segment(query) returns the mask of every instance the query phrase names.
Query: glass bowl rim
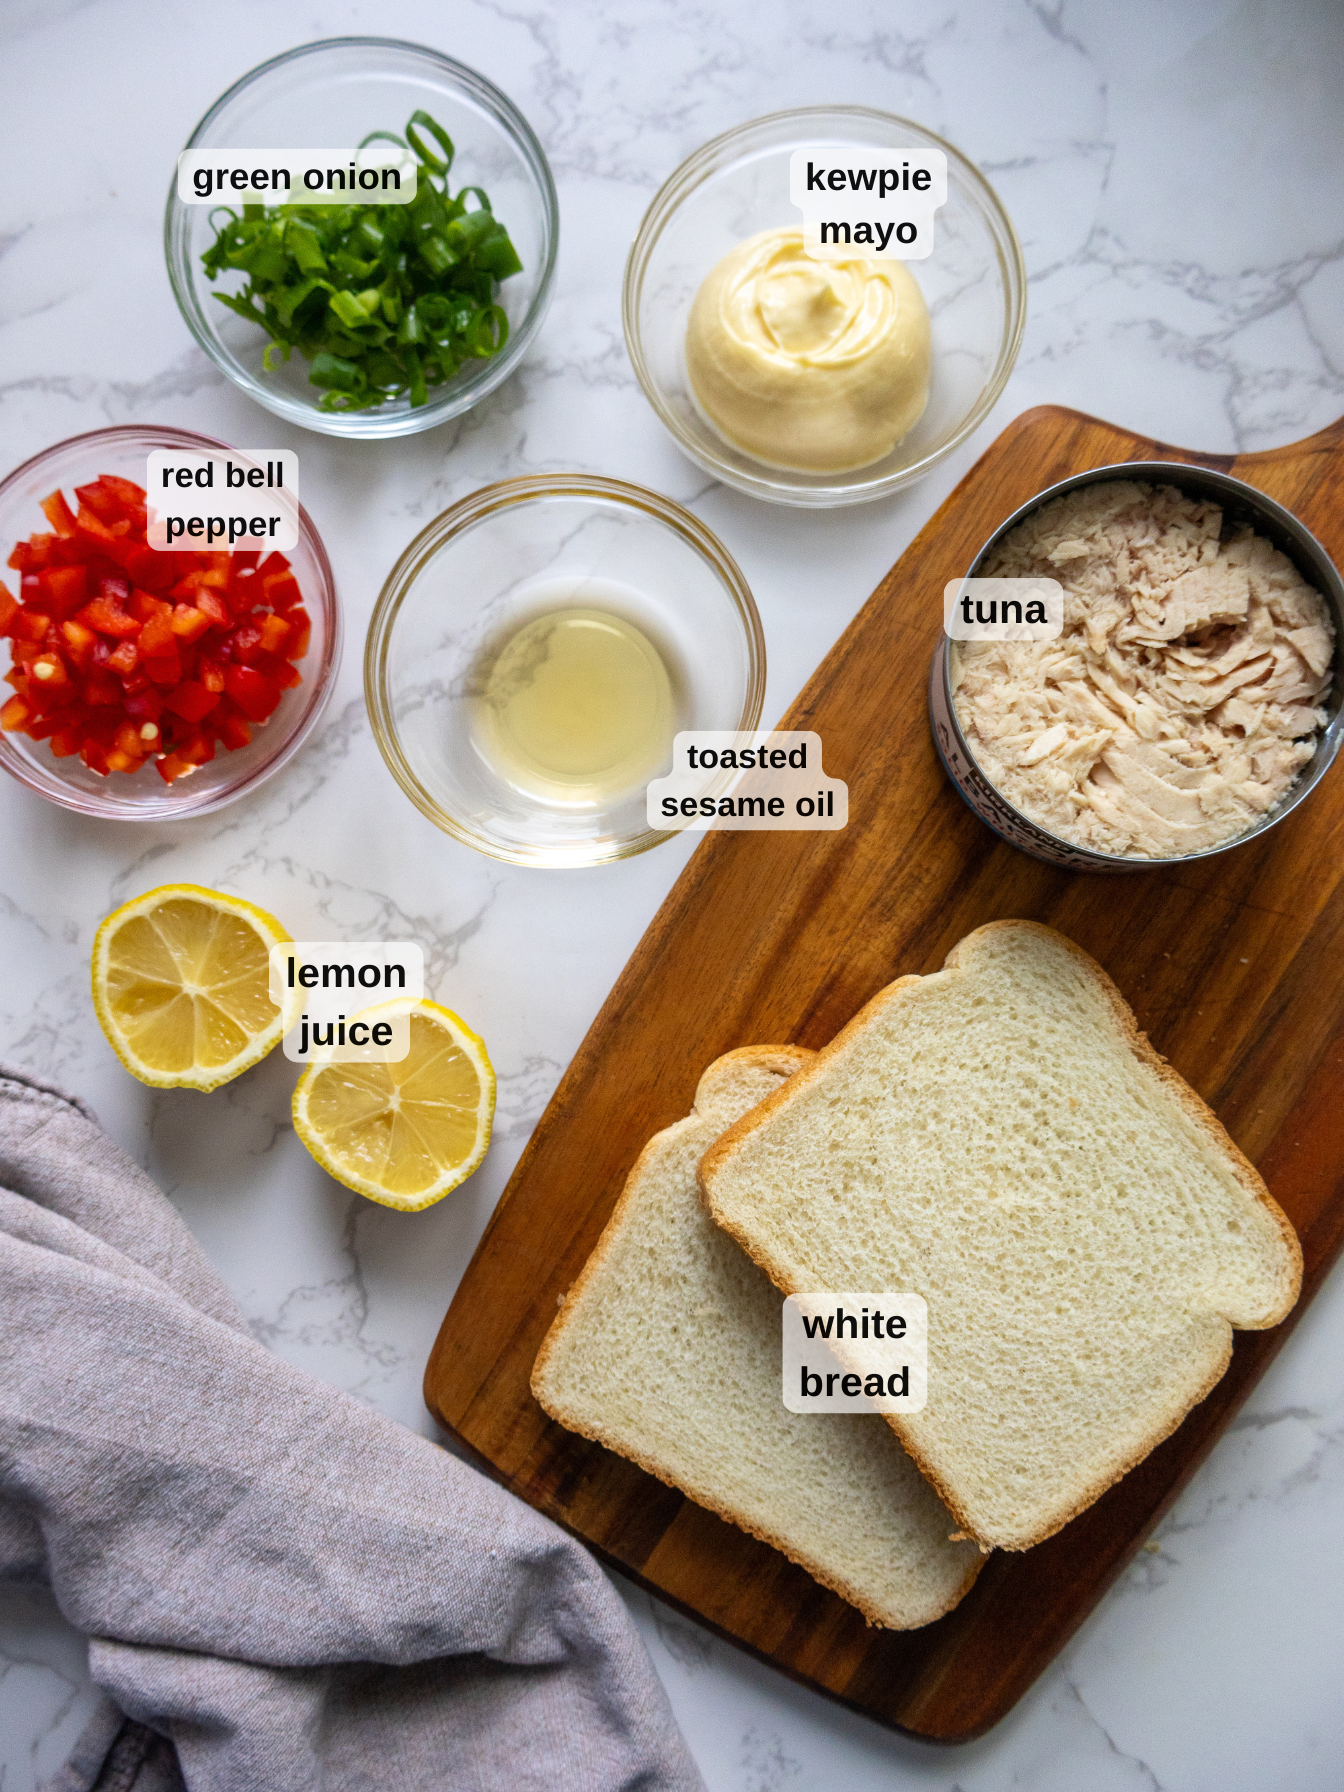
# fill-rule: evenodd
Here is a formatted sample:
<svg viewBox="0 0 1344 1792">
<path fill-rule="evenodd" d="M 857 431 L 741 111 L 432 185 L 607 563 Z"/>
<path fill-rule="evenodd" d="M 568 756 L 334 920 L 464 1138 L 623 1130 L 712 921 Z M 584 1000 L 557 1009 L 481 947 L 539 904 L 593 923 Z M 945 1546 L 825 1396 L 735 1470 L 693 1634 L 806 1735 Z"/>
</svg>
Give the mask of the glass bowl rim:
<svg viewBox="0 0 1344 1792">
<path fill-rule="evenodd" d="M 226 782 L 195 799 L 190 799 L 191 779 L 181 791 L 182 800 L 175 806 L 139 811 L 106 808 L 96 793 L 85 793 L 59 785 L 54 789 L 33 773 L 25 760 L 5 742 L 0 748 L 0 766 L 21 785 L 67 811 L 115 822 L 155 824 L 204 815 L 222 808 L 263 784 L 289 762 L 312 733 L 330 701 L 340 663 L 343 640 L 342 620 L 334 575 L 325 545 L 306 508 L 299 504 L 300 539 L 308 545 L 318 565 L 322 585 L 318 601 L 326 628 L 322 663 L 316 670 L 309 705 L 272 755 L 235 782 Z M 64 439 L 31 455 L 0 479 L 0 500 L 26 475 L 63 452 L 97 442 L 151 440 L 159 445 L 230 450 L 231 444 L 168 424 L 124 424 L 83 432 Z M 165 796 L 180 788 L 180 784 L 163 787 Z"/>
<path fill-rule="evenodd" d="M 672 837 L 668 832 L 647 828 L 597 855 L 577 848 L 554 852 L 523 846 L 508 846 L 484 836 L 449 813 L 415 775 L 402 749 L 387 685 L 388 657 L 397 618 L 415 582 L 443 545 L 484 519 L 508 509 L 549 497 L 604 498 L 638 511 L 671 528 L 710 564 L 741 625 L 747 648 L 747 682 L 738 729 L 755 730 L 763 710 L 766 676 L 766 646 L 763 627 L 753 594 L 735 559 L 710 528 L 675 500 L 628 481 L 580 472 L 520 476 L 487 484 L 454 503 L 427 524 L 403 550 L 385 580 L 375 604 L 366 639 L 364 662 L 365 701 L 374 736 L 385 763 L 403 792 L 430 821 L 459 842 L 505 862 L 541 869 L 584 869 L 632 857 Z"/>
<path fill-rule="evenodd" d="M 244 73 L 210 105 L 190 134 L 182 151 L 195 147 L 211 123 L 238 94 L 264 76 L 303 57 L 332 50 L 371 48 L 409 52 L 447 71 L 453 82 L 473 93 L 519 148 L 540 199 L 547 253 L 527 313 L 498 357 L 493 358 L 478 383 L 417 408 L 385 415 L 370 412 L 324 413 L 289 400 L 225 359 L 195 312 L 195 271 L 186 255 L 177 253 L 185 240 L 187 207 L 177 198 L 175 166 L 164 212 L 163 243 L 170 286 L 179 311 L 198 347 L 234 385 L 274 415 L 303 428 L 347 440 L 380 440 L 415 434 L 469 412 L 508 378 L 533 343 L 549 307 L 557 264 L 560 224 L 558 195 L 549 162 L 538 137 L 515 103 L 486 76 L 438 50 L 405 39 L 361 34 L 319 39 L 276 54 Z"/>
<path fill-rule="evenodd" d="M 968 157 L 950 141 L 916 121 L 872 107 L 857 105 L 810 105 L 768 113 L 719 133 L 685 158 L 659 188 L 644 213 L 626 260 L 622 294 L 622 319 L 627 352 L 643 394 L 678 446 L 699 466 L 732 487 L 758 499 L 797 508 L 838 508 L 886 497 L 918 480 L 958 448 L 992 410 L 1015 367 L 1025 330 L 1027 302 L 1027 270 L 1017 231 L 995 188 Z M 689 438 L 675 412 L 665 403 L 647 366 L 639 324 L 638 303 L 649 256 L 679 205 L 723 163 L 722 151 L 731 146 L 749 147 L 751 138 L 786 123 L 816 118 L 870 119 L 908 131 L 944 152 L 978 190 L 1001 235 L 991 232 L 1003 276 L 1006 320 L 993 373 L 952 435 L 934 450 L 895 472 L 841 486 L 814 487 L 787 485 L 767 475 L 746 471 Z"/>
</svg>

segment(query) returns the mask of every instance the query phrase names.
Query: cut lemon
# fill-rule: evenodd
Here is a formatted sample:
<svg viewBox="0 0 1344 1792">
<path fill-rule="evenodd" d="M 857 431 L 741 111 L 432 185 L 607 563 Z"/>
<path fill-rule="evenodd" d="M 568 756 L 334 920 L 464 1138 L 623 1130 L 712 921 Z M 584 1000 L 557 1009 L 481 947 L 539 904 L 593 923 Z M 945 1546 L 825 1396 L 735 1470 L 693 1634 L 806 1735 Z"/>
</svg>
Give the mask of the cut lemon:
<svg viewBox="0 0 1344 1792">
<path fill-rule="evenodd" d="M 103 921 L 94 940 L 91 989 L 97 1018 L 115 1052 L 132 1075 L 153 1086 L 210 1090 L 236 1077 L 266 1055 L 281 1039 L 288 1016 L 270 1000 L 269 951 L 291 937 L 269 913 L 241 899 L 192 884 L 161 886 L 123 905 Z"/>
<path fill-rule="evenodd" d="M 402 998 L 370 1008 L 351 1020 L 374 1021 L 409 1015 L 410 1051 L 402 1061 L 316 1062 L 301 1076 L 293 1097 L 293 1119 L 298 1136 L 318 1163 L 342 1184 L 384 1205 L 408 1212 L 428 1207 L 456 1187 L 478 1167 L 488 1147 L 495 1104 L 496 1080 L 483 1041 L 454 1013 L 433 1002 Z"/>
</svg>

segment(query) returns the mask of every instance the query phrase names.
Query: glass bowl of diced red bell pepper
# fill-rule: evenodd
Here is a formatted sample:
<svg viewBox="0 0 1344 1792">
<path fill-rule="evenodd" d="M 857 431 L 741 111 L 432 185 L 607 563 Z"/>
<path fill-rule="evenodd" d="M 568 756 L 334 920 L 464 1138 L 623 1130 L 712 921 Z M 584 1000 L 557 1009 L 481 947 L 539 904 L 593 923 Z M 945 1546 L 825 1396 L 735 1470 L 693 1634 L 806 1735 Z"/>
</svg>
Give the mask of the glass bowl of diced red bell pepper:
<svg viewBox="0 0 1344 1792">
<path fill-rule="evenodd" d="M 306 512 L 300 511 L 299 543 L 292 553 L 163 551 L 147 546 L 144 484 L 147 455 L 154 450 L 218 448 L 224 445 L 178 429 L 129 426 L 93 432 L 58 444 L 18 467 L 0 486 L 0 663 L 10 690 L 0 707 L 0 764 L 28 788 L 72 810 L 102 817 L 151 820 L 210 811 L 256 787 L 291 758 L 314 727 L 326 702 L 339 656 L 339 621 L 331 565 Z"/>
</svg>

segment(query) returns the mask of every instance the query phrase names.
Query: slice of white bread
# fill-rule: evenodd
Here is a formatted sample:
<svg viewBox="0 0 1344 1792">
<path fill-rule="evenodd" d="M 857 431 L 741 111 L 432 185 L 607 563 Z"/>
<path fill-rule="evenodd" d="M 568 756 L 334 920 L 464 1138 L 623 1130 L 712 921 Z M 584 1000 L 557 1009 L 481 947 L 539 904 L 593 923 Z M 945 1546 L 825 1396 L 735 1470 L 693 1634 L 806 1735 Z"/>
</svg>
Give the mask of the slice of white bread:
<svg viewBox="0 0 1344 1792">
<path fill-rule="evenodd" d="M 952 1520 L 886 1425 L 875 1415 L 793 1415 L 782 1403 L 782 1298 L 744 1252 L 711 1222 L 697 1194 L 696 1165 L 716 1136 L 814 1055 L 798 1047 L 760 1047 L 731 1052 L 710 1065 L 699 1082 L 693 1114 L 653 1137 L 638 1160 L 609 1223 L 541 1347 L 530 1384 L 546 1413 L 568 1428 L 596 1440 L 783 1553 L 860 1610 L 871 1623 L 901 1630 L 930 1623 L 958 1603 L 983 1561 L 975 1545 L 949 1541 Z"/>
<path fill-rule="evenodd" d="M 887 1418 L 968 1534 L 989 1545 L 1022 1550 L 1051 1535 L 1147 1454 L 1219 1380 L 1229 1362 L 1232 1328 L 1268 1328 L 1290 1311 L 1301 1283 L 1297 1236 L 1255 1172 L 1202 1101 L 1148 1044 L 1114 985 L 1089 956 L 1052 929 L 1006 920 L 973 931 L 934 975 L 904 977 L 879 993 L 813 1062 L 710 1147 L 699 1170 L 708 1210 L 785 1291 L 919 1292 L 928 1303 L 928 1400 L 923 1412 Z"/>
</svg>

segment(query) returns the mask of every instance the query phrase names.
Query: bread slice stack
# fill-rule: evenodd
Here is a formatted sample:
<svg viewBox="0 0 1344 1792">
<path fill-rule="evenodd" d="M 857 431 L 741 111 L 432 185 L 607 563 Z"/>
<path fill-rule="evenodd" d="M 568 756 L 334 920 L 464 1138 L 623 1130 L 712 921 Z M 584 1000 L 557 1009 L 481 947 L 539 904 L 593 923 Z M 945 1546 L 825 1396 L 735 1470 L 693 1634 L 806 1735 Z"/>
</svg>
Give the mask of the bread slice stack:
<svg viewBox="0 0 1344 1792">
<path fill-rule="evenodd" d="M 692 1115 L 653 1137 L 636 1164 L 613 1215 L 542 1346 L 532 1376 L 532 1391 L 545 1410 L 564 1426 L 609 1447 L 781 1551 L 880 1625 L 901 1630 L 932 1622 L 958 1601 L 976 1575 L 983 1557 L 972 1544 L 948 1541 L 956 1526 L 889 1428 L 874 1414 L 793 1415 L 781 1401 L 781 1296 L 743 1250 L 711 1221 L 696 1190 L 697 1162 L 721 1132 L 790 1079 L 815 1054 L 793 1047 L 733 1051 L 710 1065 L 700 1080 Z"/>
<path fill-rule="evenodd" d="M 1085 953 L 1051 929 L 1015 920 L 979 928 L 956 947 L 939 974 L 902 978 L 878 994 L 810 1065 L 720 1137 L 704 1156 L 699 1177 L 711 1213 L 785 1293 L 852 1289 L 920 1292 L 929 1308 L 928 1402 L 923 1410 L 886 1419 L 967 1533 L 987 1546 L 1023 1550 L 1050 1536 L 1151 1451 L 1224 1374 L 1235 1328 L 1268 1328 L 1288 1313 L 1300 1290 L 1301 1254 L 1294 1231 L 1255 1171 L 1198 1096 L 1150 1047 L 1111 980 Z"/>
<path fill-rule="evenodd" d="M 1232 1329 L 1274 1325 L 1296 1301 L 1302 1265 L 1295 1233 L 1258 1176 L 1201 1100 L 1149 1046 L 1115 987 L 1088 955 L 1048 927 L 1004 920 L 967 936 L 935 975 L 903 978 L 879 993 L 821 1053 L 766 1046 L 729 1053 L 705 1070 L 691 1115 L 651 1140 L 537 1358 L 531 1387 L 558 1422 L 604 1444 L 785 1553 L 879 1624 L 904 1629 L 933 1621 L 963 1596 L 988 1548 L 1025 1549 L 1051 1535 L 1147 1454 L 1217 1382 L 1229 1360 Z M 791 1415 L 781 1401 L 781 1300 L 786 1293 L 921 1293 L 929 1306 L 928 1401 L 921 1413 Z"/>
</svg>

